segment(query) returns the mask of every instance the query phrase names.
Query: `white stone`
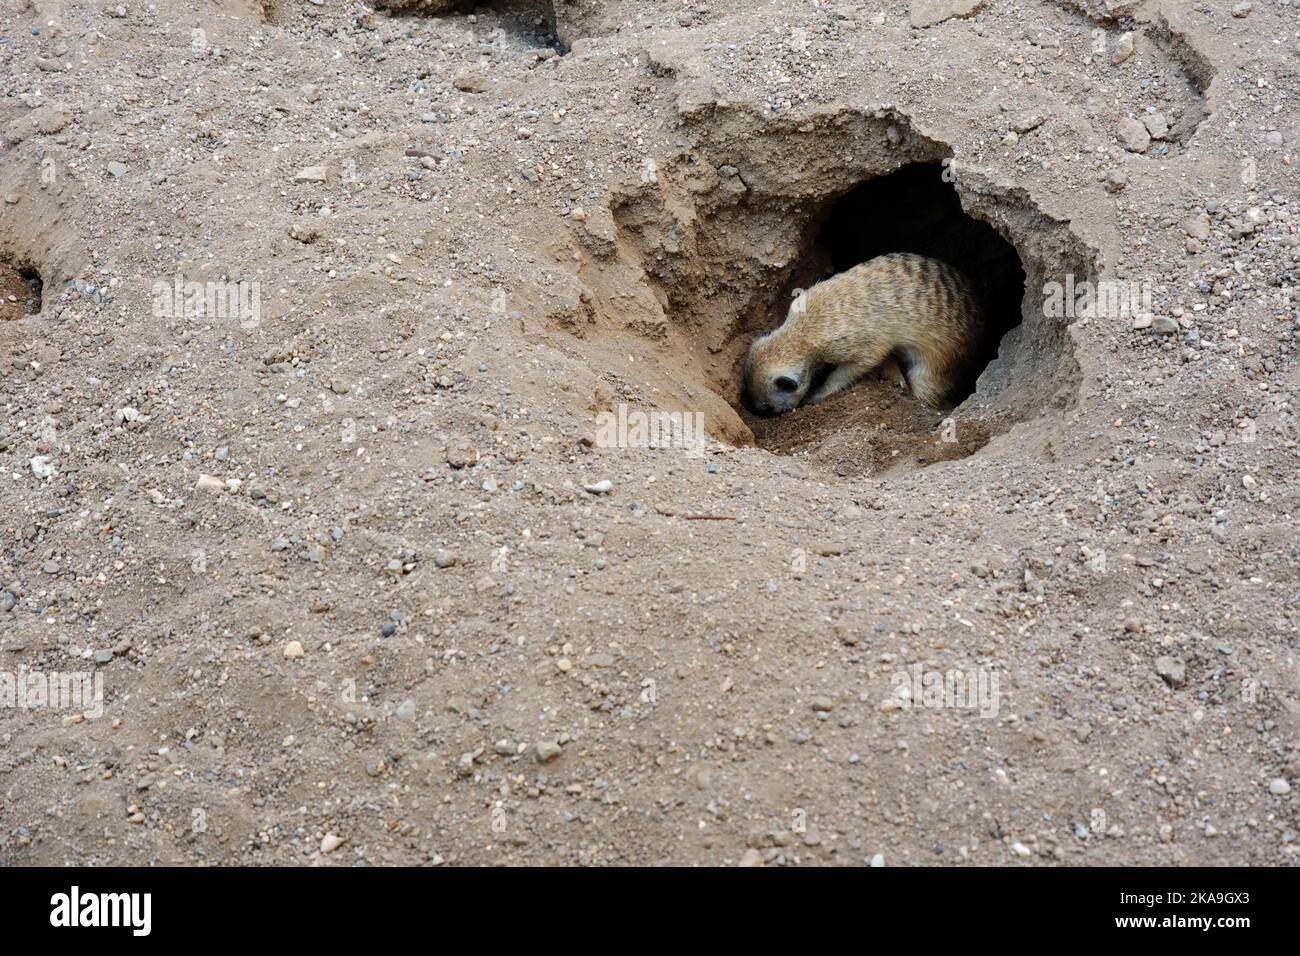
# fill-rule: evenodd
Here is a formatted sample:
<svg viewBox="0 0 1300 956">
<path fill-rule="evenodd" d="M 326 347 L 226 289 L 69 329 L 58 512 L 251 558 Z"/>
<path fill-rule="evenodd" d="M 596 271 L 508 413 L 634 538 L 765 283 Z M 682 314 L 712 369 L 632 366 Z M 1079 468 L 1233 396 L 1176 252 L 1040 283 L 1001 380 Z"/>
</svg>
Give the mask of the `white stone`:
<svg viewBox="0 0 1300 956">
<path fill-rule="evenodd" d="M 226 485 L 220 478 L 205 474 L 200 474 L 195 486 L 197 490 L 215 494 L 223 494 L 226 490 Z"/>
<path fill-rule="evenodd" d="M 345 839 L 335 834 L 331 833 L 327 833 L 322 840 L 320 845 L 320 849 L 323 854 L 328 854 L 333 852 L 343 845 Z"/>
</svg>

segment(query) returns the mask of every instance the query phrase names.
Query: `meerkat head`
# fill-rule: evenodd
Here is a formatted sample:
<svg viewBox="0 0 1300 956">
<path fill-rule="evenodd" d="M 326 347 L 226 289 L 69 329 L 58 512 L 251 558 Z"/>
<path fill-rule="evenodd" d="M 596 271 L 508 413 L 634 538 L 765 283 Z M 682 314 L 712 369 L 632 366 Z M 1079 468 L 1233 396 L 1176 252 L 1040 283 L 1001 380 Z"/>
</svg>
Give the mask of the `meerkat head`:
<svg viewBox="0 0 1300 956">
<path fill-rule="evenodd" d="M 747 407 L 758 415 L 775 415 L 787 412 L 801 404 L 811 391 L 815 361 L 806 348 L 796 341 L 796 336 L 785 334 L 787 327 L 783 327 L 758 337 L 752 342 L 744 371 L 744 395 Z"/>
</svg>

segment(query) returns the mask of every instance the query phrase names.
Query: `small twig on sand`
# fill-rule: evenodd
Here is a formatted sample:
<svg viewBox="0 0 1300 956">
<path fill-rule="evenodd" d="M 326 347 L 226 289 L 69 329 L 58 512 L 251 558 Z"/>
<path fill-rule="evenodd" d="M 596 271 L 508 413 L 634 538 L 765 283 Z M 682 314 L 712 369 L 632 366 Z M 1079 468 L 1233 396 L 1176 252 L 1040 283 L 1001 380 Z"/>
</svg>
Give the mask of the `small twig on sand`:
<svg viewBox="0 0 1300 956">
<path fill-rule="evenodd" d="M 692 513 L 681 514 L 656 507 L 655 509 L 659 514 L 669 517 L 680 517 L 684 520 L 701 520 L 732 521 L 737 520 L 736 516 Z"/>
</svg>

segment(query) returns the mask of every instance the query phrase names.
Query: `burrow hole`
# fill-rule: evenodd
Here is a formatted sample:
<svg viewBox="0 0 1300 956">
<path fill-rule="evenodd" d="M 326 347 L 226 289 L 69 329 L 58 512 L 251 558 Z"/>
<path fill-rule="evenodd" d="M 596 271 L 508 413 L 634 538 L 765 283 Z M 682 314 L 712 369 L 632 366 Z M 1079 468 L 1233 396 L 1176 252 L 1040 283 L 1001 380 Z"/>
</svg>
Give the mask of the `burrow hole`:
<svg viewBox="0 0 1300 956">
<path fill-rule="evenodd" d="M 395 16 L 448 17 L 462 17 L 471 23 L 480 36 L 498 35 L 520 48 L 549 48 L 562 55 L 568 53 L 568 44 L 561 38 L 553 0 L 391 0 L 383 5 Z"/>
<path fill-rule="evenodd" d="M 770 309 L 771 325 L 780 324 L 796 291 L 888 252 L 911 252 L 943 261 L 964 273 L 975 288 L 989 328 L 976 363 L 981 372 L 996 356 L 1004 335 L 1020 324 L 1027 275 L 1015 247 L 989 224 L 966 213 L 944 163 L 914 163 L 862 182 L 827 202 L 811 216 L 801 244 L 802 254 Z M 759 446 L 779 454 L 808 452 L 842 475 L 874 472 L 898 463 L 922 464 L 966 456 L 987 442 L 990 431 L 974 418 L 954 426 L 946 414 L 929 409 L 911 396 L 900 369 L 889 363 L 853 387 L 820 404 L 804 407 L 775 418 L 763 418 L 741 411 Z M 958 404 L 974 390 L 974 383 L 955 399 Z"/>
<path fill-rule="evenodd" d="M 0 258 L 0 321 L 14 320 L 37 314 L 41 311 L 43 299 L 43 281 L 38 270 L 27 264 L 15 264 Z"/>
<path fill-rule="evenodd" d="M 487 4 L 475 5 L 475 12 L 481 16 L 485 11 L 495 16 L 503 27 L 528 46 L 550 48 L 562 55 L 568 53 L 568 45 L 561 39 L 554 7 L 552 0 L 493 0 Z"/>
</svg>

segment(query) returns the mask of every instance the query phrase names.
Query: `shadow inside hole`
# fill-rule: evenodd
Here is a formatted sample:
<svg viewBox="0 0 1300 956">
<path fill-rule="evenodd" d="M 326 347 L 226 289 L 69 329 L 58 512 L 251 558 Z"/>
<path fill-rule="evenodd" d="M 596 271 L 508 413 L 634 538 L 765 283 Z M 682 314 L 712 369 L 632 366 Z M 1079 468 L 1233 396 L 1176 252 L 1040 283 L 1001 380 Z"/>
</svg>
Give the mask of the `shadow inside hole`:
<svg viewBox="0 0 1300 956">
<path fill-rule="evenodd" d="M 568 44 L 559 36 L 554 0 L 421 0 L 389 0 L 385 7 L 392 16 L 417 18 L 472 17 L 481 44 L 498 29 L 511 41 L 511 45 L 520 45 L 531 48 L 549 48 L 563 56 L 569 52 Z"/>
<path fill-rule="evenodd" d="M 537 48 L 546 47 L 561 55 L 569 53 L 568 45 L 560 38 L 553 0 L 480 0 L 463 5 L 466 13 L 477 13 L 490 12 L 496 14 L 512 33 L 526 46 Z"/>
<path fill-rule="evenodd" d="M 954 185 L 943 177 L 947 168 L 938 162 L 908 165 L 892 173 L 865 181 L 837 199 L 810 225 L 806 254 L 775 310 L 782 319 L 795 288 L 806 288 L 834 274 L 889 252 L 910 252 L 937 259 L 961 271 L 971 283 L 986 317 L 987 331 L 970 380 L 953 398 L 955 405 L 973 393 L 976 376 L 996 357 L 1002 336 L 1020 323 L 1026 275 L 1015 248 L 990 225 L 965 213 Z"/>
<path fill-rule="evenodd" d="M 39 303 L 43 294 L 43 281 L 39 273 L 35 268 L 29 267 L 23 267 L 18 269 L 18 274 L 20 279 L 27 284 L 36 300 Z"/>
</svg>

